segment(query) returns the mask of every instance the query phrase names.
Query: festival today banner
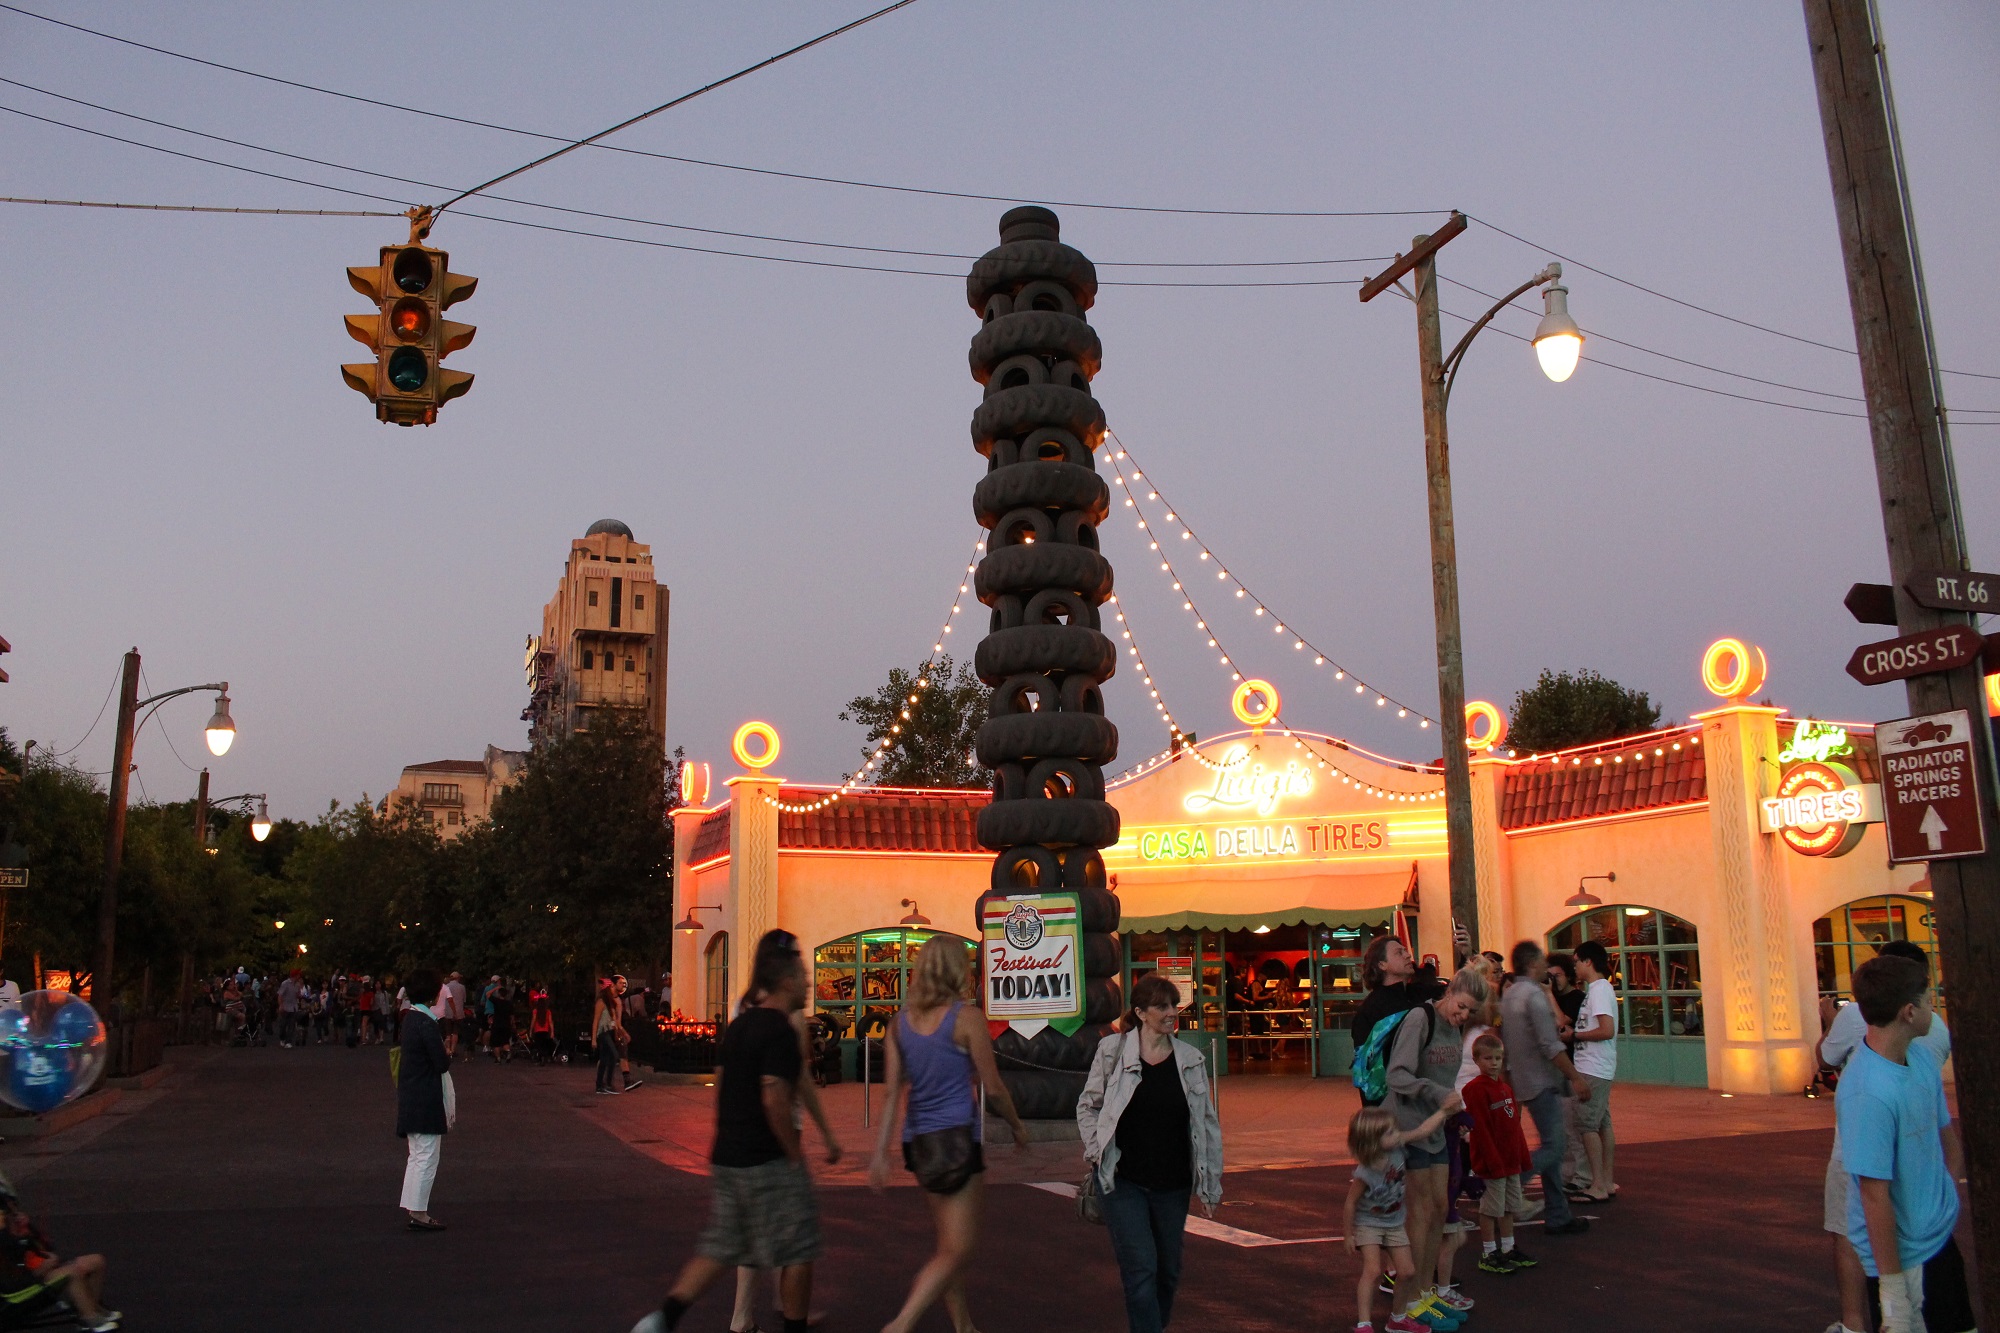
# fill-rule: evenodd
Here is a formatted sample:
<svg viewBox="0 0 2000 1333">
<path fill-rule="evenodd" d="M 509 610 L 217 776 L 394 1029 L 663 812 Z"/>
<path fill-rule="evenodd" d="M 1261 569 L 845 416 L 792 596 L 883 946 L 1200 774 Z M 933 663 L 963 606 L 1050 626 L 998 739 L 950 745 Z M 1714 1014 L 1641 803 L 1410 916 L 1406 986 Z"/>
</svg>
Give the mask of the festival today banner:
<svg viewBox="0 0 2000 1333">
<path fill-rule="evenodd" d="M 1074 893 L 1021 894 L 986 901 L 982 911 L 981 978 L 983 1007 L 990 1023 L 1010 1025 L 1025 1037 L 1032 1037 L 1046 1025 L 1068 1036 L 1083 1025 L 1085 1015 L 1081 958 L 1079 897 Z"/>
</svg>

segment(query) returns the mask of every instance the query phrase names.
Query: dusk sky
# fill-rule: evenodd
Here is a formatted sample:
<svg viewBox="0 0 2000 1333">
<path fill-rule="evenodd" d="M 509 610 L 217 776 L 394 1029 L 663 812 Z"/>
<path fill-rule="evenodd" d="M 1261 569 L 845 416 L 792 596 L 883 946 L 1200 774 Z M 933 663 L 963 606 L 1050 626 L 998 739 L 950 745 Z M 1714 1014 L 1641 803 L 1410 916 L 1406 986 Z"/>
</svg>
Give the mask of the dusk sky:
<svg viewBox="0 0 2000 1333">
<path fill-rule="evenodd" d="M 784 777 L 831 782 L 859 763 L 862 733 L 839 709 L 930 650 L 976 539 L 965 273 L 1011 200 L 1051 202 L 1106 284 L 1090 317 L 1106 348 L 1094 393 L 1147 479 L 1233 575 L 1328 656 L 1399 701 L 1437 712 L 1414 312 L 1394 293 L 1362 306 L 1353 285 L 1457 207 L 1478 221 L 1441 254 L 1446 311 L 1469 317 L 1561 255 L 1586 362 L 1561 386 L 1536 369 L 1525 308 L 1479 339 L 1454 392 L 1451 417 L 1469 694 L 1505 705 L 1543 669 L 1592 668 L 1652 694 L 1671 720 L 1701 709 L 1700 652 L 1722 634 L 1764 646 L 1774 701 L 1798 713 L 1868 721 L 1906 713 L 1901 687 L 1862 689 L 1841 671 L 1854 645 L 1890 632 L 1856 625 L 1839 604 L 1848 584 L 1888 574 L 1858 370 L 1854 342 L 1802 16 L 1795 0 L 1726 4 L 918 4 L 615 136 L 612 145 L 792 173 L 1002 197 L 1000 202 L 824 183 L 585 149 L 497 188 L 507 198 L 767 241 L 478 200 L 447 213 L 431 238 L 480 289 L 452 314 L 480 331 L 449 363 L 478 377 L 431 429 L 382 426 L 337 369 L 364 356 L 340 319 L 364 306 L 343 275 L 407 233 L 400 219 L 231 216 L 4 205 L 6 433 L 0 447 L 1 725 L 96 772 L 108 767 L 119 654 L 141 649 L 149 690 L 228 679 L 240 738 L 212 767 L 216 792 L 269 791 L 273 814 L 298 817 L 392 787 L 403 765 L 525 745 L 523 655 L 573 539 L 601 517 L 627 522 L 673 591 L 667 741 L 726 774 L 730 732 L 753 717 L 781 730 Z M 390 203 L 267 178 L 0 112 L 0 193 L 32 199 L 385 211 L 437 201 L 539 155 L 549 144 L 251 79 L 0 10 L 0 106 L 151 145 L 383 197 Z M 866 12 L 867 5 L 22 3 L 26 10 L 296 82 L 528 130 L 581 137 Z M 1881 3 L 1943 366 L 1974 565 L 2000 568 L 2000 21 L 1975 0 Z M 1177 538 L 1167 542 L 1224 648 L 1284 691 L 1286 719 L 1413 761 L 1437 757 L 1437 736 L 1313 666 Z M 1226 730 L 1230 683 L 1117 492 L 1101 537 L 1140 648 L 1183 728 Z M 138 742 L 136 798 L 187 799 L 202 761 L 206 700 L 171 703 Z M 1166 736 L 1125 656 L 1105 700 L 1123 735 L 1117 772 L 1161 749 Z M 968 660 L 986 620 L 969 596 L 946 646 Z M 1080 206 L 1397 214 L 1268 218 Z M 915 275 L 696 253 L 664 244 L 915 271 Z M 314 165 L 132 119 L 133 115 L 337 165 Z M 1756 331 L 1646 293 L 1628 282 L 1796 337 Z"/>
</svg>

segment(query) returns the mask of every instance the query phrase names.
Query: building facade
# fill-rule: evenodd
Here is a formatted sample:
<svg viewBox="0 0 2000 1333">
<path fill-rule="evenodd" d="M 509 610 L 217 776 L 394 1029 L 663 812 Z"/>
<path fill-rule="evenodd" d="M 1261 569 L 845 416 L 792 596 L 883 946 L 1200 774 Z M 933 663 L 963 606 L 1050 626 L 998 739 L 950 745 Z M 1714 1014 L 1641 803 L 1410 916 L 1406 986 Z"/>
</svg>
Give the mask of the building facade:
<svg viewBox="0 0 2000 1333">
<path fill-rule="evenodd" d="M 521 716 L 530 724 L 530 744 L 539 745 L 580 730 L 594 711 L 610 708 L 633 710 L 664 744 L 670 590 L 656 580 L 650 545 L 636 541 L 628 525 L 610 518 L 591 525 L 584 537 L 573 540 L 555 594 L 545 606 L 541 633 L 528 639 L 525 668 L 531 700 Z"/>
<path fill-rule="evenodd" d="M 396 788 L 377 805 L 384 814 L 404 804 L 414 809 L 423 820 L 434 825 L 445 839 L 454 839 L 471 826 L 488 819 L 493 797 L 522 771 L 529 757 L 526 752 L 488 746 L 481 760 L 442 760 L 404 767 Z"/>
<path fill-rule="evenodd" d="M 1543 756 L 1481 751 L 1472 761 L 1480 943 L 1503 952 L 1523 938 L 1563 951 L 1594 938 L 1611 953 L 1620 1005 L 1619 1078 L 1749 1093 L 1797 1093 L 1811 1081 L 1823 999 L 1847 999 L 1852 971 L 1889 938 L 1908 938 L 1935 952 L 1925 867 L 1888 862 L 1873 726 L 1815 721 L 1732 697 L 1676 726 Z M 1346 1075 L 1353 1050 L 1349 1027 L 1363 994 L 1359 963 L 1369 940 L 1390 932 L 1450 967 L 1452 934 L 1440 765 L 1383 759 L 1324 733 L 1245 729 L 1152 758 L 1106 788 L 1123 828 L 1103 857 L 1120 899 L 1124 980 L 1157 969 L 1183 983 L 1186 1035 L 1211 1049 L 1219 1071 Z M 726 1013 L 760 933 L 782 925 L 811 950 L 814 1004 L 849 1040 L 894 1016 L 911 948 L 935 929 L 976 937 L 973 906 L 987 886 L 990 858 L 973 831 L 987 792 L 851 790 L 793 783 L 753 770 L 674 813 L 678 900 L 697 927 L 676 933 L 673 1004 L 694 1017 Z"/>
</svg>

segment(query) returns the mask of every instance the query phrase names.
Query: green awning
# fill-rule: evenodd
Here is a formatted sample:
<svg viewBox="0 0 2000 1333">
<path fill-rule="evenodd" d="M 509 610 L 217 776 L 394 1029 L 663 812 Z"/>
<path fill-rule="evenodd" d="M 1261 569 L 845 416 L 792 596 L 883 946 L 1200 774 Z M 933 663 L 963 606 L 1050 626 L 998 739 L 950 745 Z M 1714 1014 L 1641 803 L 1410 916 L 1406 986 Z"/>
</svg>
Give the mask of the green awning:
<svg viewBox="0 0 2000 1333">
<path fill-rule="evenodd" d="M 1186 911 L 1146 917 L 1122 917 L 1120 933 L 1152 933 L 1188 929 L 1220 931 L 1250 930 L 1260 926 L 1278 927 L 1298 924 L 1355 928 L 1367 926 L 1388 927 L 1397 908 L 1392 905 L 1375 908 L 1339 909 L 1304 906 L 1263 913 L 1225 913 Z"/>
</svg>

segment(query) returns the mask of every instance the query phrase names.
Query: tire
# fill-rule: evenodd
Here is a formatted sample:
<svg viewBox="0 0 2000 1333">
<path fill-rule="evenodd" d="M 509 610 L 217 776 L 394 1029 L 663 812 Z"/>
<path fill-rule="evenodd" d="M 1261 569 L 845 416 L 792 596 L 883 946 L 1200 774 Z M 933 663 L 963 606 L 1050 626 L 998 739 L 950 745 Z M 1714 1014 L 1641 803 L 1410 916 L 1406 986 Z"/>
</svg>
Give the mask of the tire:
<svg viewBox="0 0 2000 1333">
<path fill-rule="evenodd" d="M 1116 1021 L 1124 1009 L 1124 997 L 1119 981 L 1116 977 L 1087 980 L 1085 988 L 1086 1002 L 1086 1022 L 1092 1024 L 1108 1024 Z"/>
<path fill-rule="evenodd" d="M 1011 676 L 993 689 L 988 702 L 988 718 L 1028 715 L 1038 712 L 1054 712 L 1060 709 L 1061 688 L 1042 673 L 1022 672 Z M 1031 694 L 1036 698 L 1037 706 L 1033 708 L 1020 706 L 1025 696 Z"/>
<path fill-rule="evenodd" d="M 976 674 L 988 685 L 999 685 L 1009 676 L 1024 672 L 1079 672 L 1100 683 L 1113 676 L 1117 663 L 1117 648 L 1103 633 L 1080 626 L 1025 625 L 988 634 L 976 647 L 974 661 Z"/>
<path fill-rule="evenodd" d="M 1107 889 L 1107 879 L 1101 855 L 1094 851 L 1074 852 L 1064 859 L 1063 888 L 1075 891 L 1087 889 Z"/>
<path fill-rule="evenodd" d="M 998 468 L 984 475 L 974 489 L 974 517 L 981 526 L 992 528 L 1006 511 L 1026 507 L 1090 512 L 1099 523 L 1110 514 L 1108 483 L 1093 470 L 1066 462 L 1032 460 Z"/>
<path fill-rule="evenodd" d="M 1066 429 L 1093 450 L 1104 434 L 1105 418 L 1103 410 L 1092 395 L 1064 385 L 1040 384 L 1001 390 L 984 399 L 971 417 L 970 432 L 973 444 L 983 454 L 992 439 L 1020 436 L 1044 425 Z"/>
<path fill-rule="evenodd" d="M 1117 934 L 1086 932 L 1082 938 L 1085 975 L 1087 979 L 1094 979 L 1120 976 L 1123 969 L 1123 942 Z"/>
<path fill-rule="evenodd" d="M 1064 1034 L 1051 1027 L 1045 1027 L 1025 1044 L 1029 1061 L 1046 1069 L 1087 1072 L 1095 1047 L 1085 1047 L 1070 1036 Z"/>
<path fill-rule="evenodd" d="M 1047 588 L 1069 589 L 1100 605 L 1113 592 L 1114 580 L 1111 564 L 1097 552 L 1080 546 L 1039 542 L 1033 545 L 991 548 L 975 569 L 974 590 L 983 604 L 991 605 L 994 598 L 1009 595 L 1029 595 Z"/>
<path fill-rule="evenodd" d="M 1049 758 L 1072 758 L 1102 765 L 1114 761 L 1117 755 L 1118 733 L 1114 724 L 1100 714 L 1045 711 L 989 716 L 977 733 L 976 750 L 979 763 L 989 768 L 1010 761 Z"/>
<path fill-rule="evenodd" d="M 1081 888 L 1067 891 L 1079 894 L 1081 928 L 1087 935 L 1113 933 L 1119 929 L 1121 905 L 1116 894 L 1104 888 Z"/>
<path fill-rule="evenodd" d="M 1054 851 L 1040 845 L 1031 843 L 1007 848 L 996 857 L 990 873 L 989 890 L 980 900 L 981 906 L 990 897 L 1004 897 L 1012 894 L 1042 891 L 1059 887 L 1063 868 Z M 1023 861 L 1032 862 L 1039 868 L 1038 886 L 1030 888 L 1017 884 L 1012 877 L 1013 867 Z M 974 935 L 978 935 L 980 918 L 975 914 Z"/>
<path fill-rule="evenodd" d="M 1037 1070 L 1009 1070 L 1002 1075 L 1020 1117 L 1025 1120 L 1053 1121 L 1074 1120 L 1076 1106 L 1088 1077 L 1085 1071 L 1054 1073 Z"/>
<path fill-rule="evenodd" d="M 1076 799 L 1057 800 L 1034 798 L 1024 800 L 991 802 L 978 812 L 977 831 L 982 844 L 997 851 L 1028 844 L 1038 844 L 1050 847 L 1107 847 L 1118 841 L 1119 819 L 1117 810 L 1107 802 Z"/>
<path fill-rule="evenodd" d="M 1093 263 L 1076 249 L 1052 240 L 1018 240 L 1000 245 L 976 260 L 967 278 L 966 295 L 971 310 L 984 314 L 988 297 L 997 291 L 1009 290 L 1035 280 L 1056 280 L 1071 291 L 1080 307 L 1087 309 L 1093 304 L 1099 283 Z"/>
<path fill-rule="evenodd" d="M 1088 376 L 1095 376 L 1102 363 L 1102 347 L 1098 334 L 1085 320 L 1056 312 L 1028 310 L 1000 316 L 985 324 L 971 341 L 967 358 L 974 379 L 983 385 L 989 382 L 993 370 L 1003 361 L 1021 354 L 1054 354 L 1062 359 L 1072 361 Z"/>
<path fill-rule="evenodd" d="M 1066 796 L 1052 799 L 1078 799 L 1100 801 L 1105 800 L 1103 775 L 1098 765 L 1081 760 L 1066 758 L 1047 758 L 1037 761 L 1024 777 L 1023 795 L 1014 799 L 1025 799 L 1027 793 L 1043 793 L 1051 779 L 1061 778 L 1067 780 L 1070 787 Z"/>
</svg>

